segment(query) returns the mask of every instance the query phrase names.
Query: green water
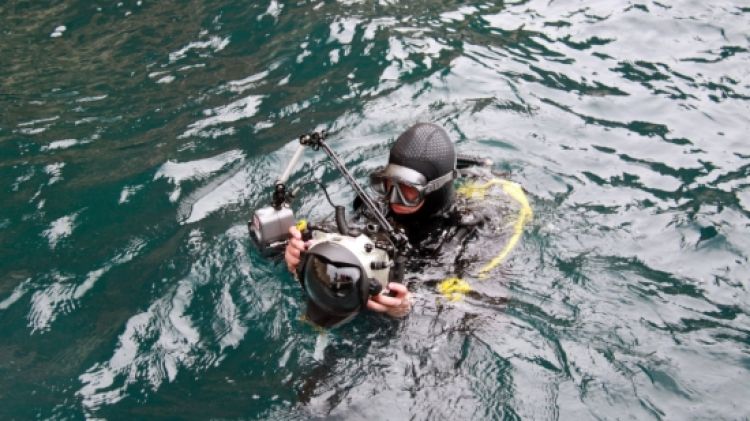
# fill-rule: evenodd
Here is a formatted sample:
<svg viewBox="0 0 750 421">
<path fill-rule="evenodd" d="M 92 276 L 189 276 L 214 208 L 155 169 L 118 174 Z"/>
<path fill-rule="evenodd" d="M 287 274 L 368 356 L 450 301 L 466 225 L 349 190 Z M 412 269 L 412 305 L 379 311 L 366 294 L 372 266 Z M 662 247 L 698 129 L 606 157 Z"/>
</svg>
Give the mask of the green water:
<svg viewBox="0 0 750 421">
<path fill-rule="evenodd" d="M 51 2 L 10 0 L 0 6 L 0 419 L 562 419 L 750 419 L 750 302 L 748 265 L 750 214 L 750 54 L 750 3 L 739 1 L 574 1 L 462 2 L 393 1 L 285 2 L 193 1 Z M 447 129 L 461 152 L 485 156 L 527 189 L 535 215 L 518 247 L 489 280 L 475 283 L 476 293 L 457 303 L 443 301 L 432 285 L 416 286 L 414 313 L 402 323 L 367 314 L 323 337 L 300 320 L 302 292 L 282 266 L 264 260 L 250 246 L 244 225 L 254 209 L 270 200 L 270 185 L 292 154 L 298 134 L 324 126 L 332 132 L 330 143 L 360 181 L 387 159 L 389 141 L 417 121 L 435 121 Z M 331 212 L 323 196 L 311 188 L 303 191 L 295 212 L 315 219 Z M 348 203 L 354 194 L 330 167 L 317 169 L 335 202 Z M 308 151 L 294 181 L 326 158 L 321 152 Z"/>
</svg>

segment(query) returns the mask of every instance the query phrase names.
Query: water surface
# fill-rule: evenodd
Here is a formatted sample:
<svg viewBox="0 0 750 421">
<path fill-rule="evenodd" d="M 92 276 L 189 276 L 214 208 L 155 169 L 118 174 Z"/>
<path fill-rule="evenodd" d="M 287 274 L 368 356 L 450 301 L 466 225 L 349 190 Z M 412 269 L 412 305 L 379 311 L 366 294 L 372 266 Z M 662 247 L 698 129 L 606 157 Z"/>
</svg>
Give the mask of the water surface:
<svg viewBox="0 0 750 421">
<path fill-rule="evenodd" d="M 451 1 L 179 2 L 126 1 L 109 3 L 66 0 L 57 2 L 10 1 L 0 5 L 0 354 L 0 415 L 4 419 L 158 418 L 302 419 L 330 417 L 338 419 L 745 419 L 750 417 L 750 296 L 748 292 L 750 240 L 750 149 L 745 138 L 750 129 L 749 4 L 739 1 L 587 1 L 455 2 Z M 461 152 L 483 155 L 527 189 L 535 214 L 520 245 L 489 280 L 474 283 L 475 293 L 456 303 L 445 301 L 431 284 L 414 287 L 417 303 L 411 317 L 399 322 L 368 314 L 324 336 L 300 320 L 302 292 L 282 266 L 261 258 L 248 241 L 244 222 L 270 198 L 270 185 L 293 153 L 297 135 L 324 126 L 332 132 L 330 142 L 359 180 L 387 160 L 388 146 L 403 129 L 418 121 L 434 121 L 446 128 Z M 308 151 L 295 182 L 311 171 L 324 180 L 335 202 L 348 203 L 354 194 L 325 162 L 323 153 Z M 323 217 L 332 212 L 322 195 L 308 187 L 296 205 L 297 216 Z M 511 297 L 499 306 L 496 296 Z"/>
</svg>

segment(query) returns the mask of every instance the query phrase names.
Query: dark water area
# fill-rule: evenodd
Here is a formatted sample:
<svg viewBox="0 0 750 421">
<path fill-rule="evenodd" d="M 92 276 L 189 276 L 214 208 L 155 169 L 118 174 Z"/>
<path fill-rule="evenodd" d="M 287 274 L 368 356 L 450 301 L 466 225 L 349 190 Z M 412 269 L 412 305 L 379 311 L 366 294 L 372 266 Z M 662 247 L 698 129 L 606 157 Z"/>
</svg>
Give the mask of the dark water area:
<svg viewBox="0 0 750 421">
<path fill-rule="evenodd" d="M 750 145 L 750 3 L 743 1 L 520 1 L 516 2 L 382 1 L 241 2 L 237 1 L 10 1 L 0 5 L 0 419 L 563 419 L 748 419 L 750 382 Z M 415 309 L 403 322 L 368 314 L 324 335 L 303 321 L 302 291 L 282 265 L 264 259 L 250 245 L 245 224 L 255 208 L 268 203 L 272 183 L 292 155 L 299 133 L 328 127 L 330 143 L 360 182 L 386 161 L 389 145 L 406 127 L 422 120 L 445 126 L 460 152 L 484 156 L 526 189 L 535 215 L 510 257 L 462 301 L 445 301 L 432 284 L 414 285 Z M 325 181 L 335 203 L 349 203 L 354 193 L 326 162 L 322 152 L 307 151 L 293 183 L 312 170 Z M 323 195 L 311 187 L 302 190 L 295 213 L 319 219 L 332 213 Z M 502 290 L 508 300 L 500 306 L 493 298 Z"/>
</svg>

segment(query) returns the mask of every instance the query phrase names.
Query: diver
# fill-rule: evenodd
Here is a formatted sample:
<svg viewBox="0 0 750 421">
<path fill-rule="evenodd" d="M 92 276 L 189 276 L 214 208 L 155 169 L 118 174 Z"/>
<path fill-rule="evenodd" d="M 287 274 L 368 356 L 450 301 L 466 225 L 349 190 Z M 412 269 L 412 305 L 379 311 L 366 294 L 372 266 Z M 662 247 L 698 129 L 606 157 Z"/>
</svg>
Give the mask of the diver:
<svg viewBox="0 0 750 421">
<path fill-rule="evenodd" d="M 405 230 L 413 251 L 410 262 L 434 261 L 443 249 L 455 252 L 449 260 L 439 259 L 441 263 L 452 265 L 454 273 L 460 272 L 475 256 L 464 256 L 463 263 L 461 256 L 466 243 L 472 239 L 478 228 L 484 226 L 491 218 L 490 214 L 478 212 L 471 209 L 467 200 L 457 200 L 454 182 L 459 175 L 459 169 L 483 163 L 481 159 L 470 159 L 458 160 L 454 146 L 447 133 L 440 126 L 430 123 L 419 123 L 409 128 L 399 136 L 390 151 L 388 165 L 370 175 L 370 179 L 373 190 L 378 193 L 387 205 L 387 217 Z M 410 312 L 412 305 L 411 295 L 405 284 L 390 282 L 388 286 L 389 294 L 375 294 L 367 300 L 367 309 L 397 318 L 404 317 Z M 284 258 L 290 272 L 295 273 L 309 244 L 296 227 L 292 226 L 289 230 L 290 239 L 285 249 Z M 360 218 L 364 211 L 359 206 Z M 355 200 L 355 211 L 359 207 Z"/>
</svg>

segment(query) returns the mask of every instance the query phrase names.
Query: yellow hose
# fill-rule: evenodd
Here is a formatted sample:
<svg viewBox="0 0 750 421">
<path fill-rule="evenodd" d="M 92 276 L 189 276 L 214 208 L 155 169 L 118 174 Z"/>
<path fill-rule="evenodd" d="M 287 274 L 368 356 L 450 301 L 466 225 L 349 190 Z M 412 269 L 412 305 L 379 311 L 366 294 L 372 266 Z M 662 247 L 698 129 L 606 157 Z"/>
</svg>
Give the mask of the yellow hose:
<svg viewBox="0 0 750 421">
<path fill-rule="evenodd" d="M 489 272 L 502 262 L 516 245 L 522 236 L 524 227 L 533 217 L 533 213 L 523 189 L 518 184 L 506 180 L 494 179 L 487 183 L 500 184 L 505 192 L 520 204 L 519 214 L 513 229 L 513 235 L 500 253 L 479 270 L 479 279 L 486 279 Z"/>
<path fill-rule="evenodd" d="M 438 286 L 438 291 L 447 299 L 451 301 L 457 301 L 463 298 L 464 295 L 472 290 L 471 286 L 465 281 L 459 278 L 454 277 L 443 280 Z"/>
<path fill-rule="evenodd" d="M 516 183 L 496 178 L 483 184 L 468 183 L 458 188 L 457 193 L 469 198 L 484 199 L 490 187 L 500 185 L 504 191 L 520 205 L 517 219 L 513 227 L 513 234 L 504 248 L 492 259 L 479 270 L 478 277 L 481 281 L 486 279 L 490 271 L 502 263 L 518 242 L 522 236 L 524 227 L 533 218 L 533 213 L 523 189 Z M 472 290 L 470 284 L 463 279 L 452 277 L 444 280 L 438 286 L 438 290 L 447 300 L 456 301 L 462 299 L 464 295 Z"/>
</svg>

